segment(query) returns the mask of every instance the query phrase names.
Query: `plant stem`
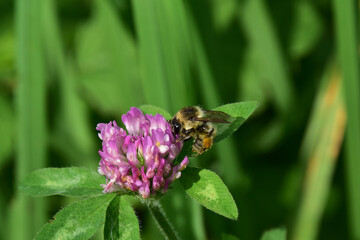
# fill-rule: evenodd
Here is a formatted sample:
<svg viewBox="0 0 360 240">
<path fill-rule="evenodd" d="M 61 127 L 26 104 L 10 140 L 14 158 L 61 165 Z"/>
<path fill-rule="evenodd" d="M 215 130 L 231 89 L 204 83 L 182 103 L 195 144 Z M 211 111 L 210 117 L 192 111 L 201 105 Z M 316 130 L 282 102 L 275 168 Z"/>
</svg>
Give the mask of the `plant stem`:
<svg viewBox="0 0 360 240">
<path fill-rule="evenodd" d="M 167 219 L 159 201 L 153 200 L 147 200 L 145 203 L 153 217 L 159 228 L 165 239 L 173 240 L 174 239 L 180 239 L 178 235 L 175 231 L 172 225 L 168 219 Z"/>
</svg>

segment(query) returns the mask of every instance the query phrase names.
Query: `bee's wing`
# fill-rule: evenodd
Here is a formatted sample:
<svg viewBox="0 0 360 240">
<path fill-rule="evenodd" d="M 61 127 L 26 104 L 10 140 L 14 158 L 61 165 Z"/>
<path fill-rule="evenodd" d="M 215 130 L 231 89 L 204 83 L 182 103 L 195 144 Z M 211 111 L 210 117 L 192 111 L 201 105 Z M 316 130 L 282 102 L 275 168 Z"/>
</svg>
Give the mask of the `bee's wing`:
<svg viewBox="0 0 360 240">
<path fill-rule="evenodd" d="M 231 117 L 231 116 L 223 112 L 219 111 L 210 111 L 206 110 L 205 112 L 204 110 L 204 117 L 196 118 L 195 117 L 195 121 L 209 122 L 218 123 L 231 123 L 229 121 Z"/>
</svg>

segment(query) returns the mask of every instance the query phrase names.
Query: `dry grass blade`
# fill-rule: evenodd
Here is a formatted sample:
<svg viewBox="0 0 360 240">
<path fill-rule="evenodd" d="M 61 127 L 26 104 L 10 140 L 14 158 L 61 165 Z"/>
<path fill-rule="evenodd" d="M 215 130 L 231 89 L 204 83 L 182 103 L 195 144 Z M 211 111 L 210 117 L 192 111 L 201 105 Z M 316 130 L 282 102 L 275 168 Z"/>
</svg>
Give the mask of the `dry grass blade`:
<svg viewBox="0 0 360 240">
<path fill-rule="evenodd" d="M 336 69 L 332 69 L 330 79 L 324 87 L 320 90 L 307 131 L 303 146 L 301 152 L 301 160 L 307 161 L 307 166 L 303 185 L 301 202 L 295 227 L 292 239 L 315 239 L 325 205 L 329 190 L 332 176 L 343 139 L 346 121 L 346 113 L 341 92 L 341 77 Z"/>
</svg>

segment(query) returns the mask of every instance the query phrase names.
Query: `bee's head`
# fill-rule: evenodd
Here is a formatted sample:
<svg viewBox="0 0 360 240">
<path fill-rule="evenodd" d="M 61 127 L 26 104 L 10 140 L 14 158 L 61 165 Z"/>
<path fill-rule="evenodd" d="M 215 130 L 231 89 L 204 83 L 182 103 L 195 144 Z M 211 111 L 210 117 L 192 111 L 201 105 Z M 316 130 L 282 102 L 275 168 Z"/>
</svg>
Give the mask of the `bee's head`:
<svg viewBox="0 0 360 240">
<path fill-rule="evenodd" d="M 174 117 L 170 122 L 172 129 L 173 134 L 176 135 L 180 133 L 182 127 L 178 120 Z"/>
</svg>

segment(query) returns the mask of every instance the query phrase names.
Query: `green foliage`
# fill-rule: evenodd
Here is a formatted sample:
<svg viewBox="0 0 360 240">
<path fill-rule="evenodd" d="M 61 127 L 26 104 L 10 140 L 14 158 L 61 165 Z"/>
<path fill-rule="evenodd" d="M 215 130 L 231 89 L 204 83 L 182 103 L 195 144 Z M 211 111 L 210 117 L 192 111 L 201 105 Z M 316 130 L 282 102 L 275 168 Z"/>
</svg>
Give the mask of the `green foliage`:
<svg viewBox="0 0 360 240">
<path fill-rule="evenodd" d="M 258 105 L 258 102 L 237 102 L 239 103 L 234 103 L 223 105 L 213 109 L 215 111 L 221 111 L 226 113 L 232 117 L 228 121 L 232 122 L 229 124 L 218 124 L 217 129 L 217 133 L 215 138 L 215 142 L 218 142 L 228 137 L 238 129 L 244 122 L 255 110 Z M 151 105 L 143 105 L 139 107 L 143 112 L 154 115 L 158 113 L 162 115 L 167 119 L 171 119 L 172 116 L 166 111 L 162 108 Z M 192 153 L 192 141 L 187 141 L 184 145 L 183 149 L 180 155 L 178 156 L 176 161 L 181 161 L 186 155 L 190 156 Z"/>
<path fill-rule="evenodd" d="M 145 103 L 150 103 L 168 110 L 175 111 L 185 105 L 193 105 L 193 94 L 188 94 L 193 92 L 190 73 L 190 53 L 191 43 L 189 40 L 189 34 L 186 10 L 182 1 L 175 1 L 171 2 L 164 0 L 158 0 L 151 2 L 147 2 L 136 0 L 131 1 L 138 40 L 139 59 L 142 84 L 144 91 Z"/>
<path fill-rule="evenodd" d="M 261 240 L 286 240 L 286 232 L 287 234 L 286 228 L 282 227 L 283 228 L 278 228 L 269 230 L 265 232 L 264 233 L 261 238 Z"/>
<path fill-rule="evenodd" d="M 360 239 L 360 192 L 358 185 L 360 178 L 358 173 L 360 168 L 360 150 L 359 146 L 360 138 L 360 95 L 359 91 L 360 87 L 359 83 L 360 75 L 359 64 L 360 64 L 358 51 L 359 47 L 359 21 L 358 23 L 359 13 L 358 8 L 354 6 L 354 1 L 348 1 L 332 0 L 333 4 L 335 17 L 335 25 L 337 45 L 336 46 L 342 72 L 343 72 L 344 97 L 348 119 L 348 123 L 346 131 L 345 143 L 347 180 L 348 188 L 348 201 L 349 205 L 348 209 L 350 226 L 351 226 L 350 238 L 355 239 Z"/>
<path fill-rule="evenodd" d="M 4 134 L 4 136 L 8 136 L 5 138 L 1 138 L 0 141 L 1 148 L 0 149 L 0 168 L 11 155 L 11 153 L 13 149 L 14 144 L 15 130 L 13 124 L 13 123 L 15 119 L 13 111 L 8 101 L 1 95 L 0 96 L 0 108 L 2 112 L 1 117 L 0 132 Z"/>
<path fill-rule="evenodd" d="M 159 107 L 151 105 L 142 105 L 139 107 L 143 112 L 145 114 L 150 114 L 154 116 L 154 115 L 159 114 L 163 116 L 168 120 L 171 119 L 172 116 L 165 110 Z"/>
<path fill-rule="evenodd" d="M 142 101 L 142 90 L 139 84 L 140 80 L 137 60 L 136 56 L 137 52 L 134 41 L 121 20 L 117 16 L 114 8 L 109 1 L 94 0 L 93 16 L 89 22 L 83 26 L 77 38 L 77 61 L 79 66 L 81 82 L 85 90 L 90 103 L 102 111 L 108 113 L 119 114 L 134 106 L 139 105 Z"/>
<path fill-rule="evenodd" d="M 16 144 L 16 156 L 14 164 L 16 165 L 14 180 L 16 184 L 34 169 L 38 169 L 46 166 L 46 158 L 48 133 L 47 129 L 46 86 L 46 64 L 43 45 L 44 43 L 42 37 L 43 32 L 42 23 L 44 22 L 41 2 L 31 0 L 29 1 L 17 1 L 15 16 L 15 35 L 17 38 L 15 48 L 15 65 L 17 74 L 16 76 L 18 85 L 16 89 L 15 102 L 16 115 L 17 119 Z M 17 224 L 12 224 L 8 230 L 10 239 L 25 239 L 34 234 L 36 230 L 40 228 L 46 218 L 45 199 L 40 199 L 37 201 L 16 193 L 14 203 L 11 207 L 10 221 Z M 29 206 L 31 206 L 31 213 Z"/>
<path fill-rule="evenodd" d="M 300 1 L 295 7 L 295 12 L 296 16 L 291 37 L 291 41 L 289 47 L 289 52 L 293 58 L 299 58 L 309 53 L 316 44 L 320 39 L 324 27 L 322 20 L 319 15 L 313 3 L 309 1 Z"/>
<path fill-rule="evenodd" d="M 117 195 L 111 202 L 107 208 L 106 214 L 106 218 L 104 230 L 104 240 L 113 239 L 122 239 L 127 240 L 140 239 L 140 235 L 139 224 L 138 220 L 129 202 L 122 196 Z"/>
<path fill-rule="evenodd" d="M 174 228 L 170 222 L 165 215 L 165 214 L 158 201 L 149 201 L 146 203 L 150 212 L 154 219 L 162 234 L 165 239 L 171 239 L 178 240 L 179 238 L 178 234 L 175 232 Z"/>
<path fill-rule="evenodd" d="M 217 130 L 217 134 L 215 138 L 215 142 L 218 142 L 228 137 L 240 127 L 243 123 L 255 110 L 257 106 L 257 102 L 240 102 L 236 103 L 233 103 L 220 106 L 212 110 L 219 111 L 221 111 L 226 113 L 230 115 L 232 117 L 231 122 L 230 124 L 222 124 L 218 126 Z"/>
<path fill-rule="evenodd" d="M 327 239 L 360 238 L 360 201 L 358 185 L 360 128 L 359 111 L 359 12 L 356 3 L 348 0 L 318 1 L 213 0 L 209 1 L 154 0 L 149 2 L 124 0 L 59 1 L 5 0 L 0 2 L 0 98 L 0 180 L 0 239 L 31 239 L 50 214 L 65 205 L 68 200 L 61 197 L 33 198 L 24 196 L 16 186 L 32 171 L 44 167 L 84 166 L 93 169 L 93 173 L 55 174 L 57 179 L 47 176 L 44 182 L 54 182 L 45 189 L 39 176 L 21 184 L 20 188 L 31 194 L 60 194 L 81 196 L 102 194 L 100 184 L 106 180 L 94 173 L 99 160 L 97 151 L 100 147 L 95 127 L 97 123 L 115 120 L 120 124 L 120 116 L 134 106 L 139 106 L 147 113 L 161 113 L 168 119 L 180 108 L 191 105 L 199 105 L 210 110 L 225 103 L 249 104 L 246 112 L 251 113 L 257 106 L 256 113 L 237 134 L 232 134 L 249 116 L 245 112 L 233 115 L 232 124 L 219 124 L 215 147 L 201 155 L 190 159 L 190 166 L 210 169 L 219 174 L 234 198 L 240 213 L 236 222 L 205 210 L 181 191 L 181 184 L 177 181 L 160 201 L 166 211 L 166 219 L 183 239 L 259 239 L 264 230 L 279 224 L 286 226 L 292 238 Z M 331 95 L 339 89 L 331 84 L 322 107 L 318 96 L 331 77 L 321 74 L 330 66 L 329 62 L 339 63 L 339 81 L 343 81 L 344 99 L 333 100 Z M 131 204 L 139 215 L 142 239 L 157 239 L 161 236 L 147 209 L 132 199 Z M 323 109 L 335 109 L 341 100 L 345 100 L 347 123 L 344 149 L 340 140 L 343 135 L 335 110 L 330 114 Z M 192 141 L 187 141 L 176 163 L 192 151 Z M 82 178 L 83 183 L 72 185 L 76 175 L 94 177 L 93 183 Z M 102 239 L 103 235 L 101 228 L 91 239 Z M 110 222 L 116 222 L 122 214 L 120 210 Z"/>
<path fill-rule="evenodd" d="M 39 169 L 33 172 L 22 181 L 19 186 L 19 190 L 33 196 L 48 196 L 57 194 L 65 196 L 82 196 L 101 195 L 103 188 L 99 185 L 105 183 L 104 177 L 94 171 L 83 168 L 73 167 L 68 168 L 49 168 Z"/>
<path fill-rule="evenodd" d="M 292 239 L 316 239 L 318 226 L 323 211 L 325 207 L 326 199 L 329 193 L 330 180 L 333 174 L 336 158 L 339 150 L 337 146 L 341 143 L 344 135 L 346 116 L 342 95 L 341 80 L 336 66 L 330 65 L 329 70 L 325 72 L 323 79 L 323 85 L 319 90 L 313 110 L 312 117 L 306 133 L 305 140 L 300 153 L 301 160 L 308 163 L 305 173 L 306 181 L 303 185 L 303 192 L 301 199 L 297 220 L 293 232 Z"/>
<path fill-rule="evenodd" d="M 180 181 L 188 195 L 205 207 L 217 213 L 233 220 L 236 220 L 238 217 L 238 210 L 235 202 L 228 189 L 218 175 L 211 171 L 204 169 L 199 169 L 190 167 L 182 172 L 182 176 L 180 179 Z"/>
<path fill-rule="evenodd" d="M 100 227 L 100 222 L 95 219 L 103 216 L 104 207 L 107 208 L 104 235 L 104 239 L 140 239 L 138 219 L 129 203 L 124 197 L 119 196 L 108 198 L 104 198 L 108 195 L 103 195 L 100 184 L 104 183 L 104 178 L 96 172 L 84 168 L 73 167 L 69 168 L 50 168 L 38 169 L 26 177 L 19 185 L 19 190 L 27 194 L 35 196 L 48 196 L 52 195 L 75 196 L 80 197 L 102 195 L 97 198 L 91 198 L 71 205 L 63 209 L 55 216 L 56 224 L 51 222 L 44 227 L 38 234 L 36 239 L 53 238 L 77 238 L 81 239 L 93 235 L 96 230 Z M 184 171 L 181 180 L 182 184 L 189 196 L 207 208 L 219 214 L 231 219 L 236 220 L 238 216 L 238 210 L 236 204 L 227 187 L 215 173 L 204 169 L 189 168 Z M 257 102 L 246 102 L 244 103 L 238 103 L 228 104 L 215 109 L 229 114 L 232 118 L 232 122 L 219 136 L 223 138 L 227 137 L 238 128 L 245 119 L 250 116 L 257 106 Z M 177 239 L 179 238 L 172 225 L 165 216 L 159 202 L 152 200 L 144 200 L 161 231 L 163 235 L 166 239 Z M 154 114 L 161 112 L 168 119 L 172 116 L 161 108 L 150 105 L 145 105 L 141 107 L 144 112 Z M 72 221 L 77 221 L 76 216 L 76 212 L 81 217 L 89 215 L 84 219 L 76 226 L 70 226 Z M 192 142 L 188 141 L 190 144 L 185 144 L 182 156 L 191 150 Z M 86 209 L 81 207 L 93 204 L 99 208 Z M 69 231 L 73 231 L 71 227 L 76 227 L 77 231 L 74 233 L 66 233 Z M 241 123 L 237 123 L 237 119 L 241 119 Z M 98 206 L 100 201 L 104 206 Z"/>
<path fill-rule="evenodd" d="M 36 235 L 34 239 L 38 240 L 59 239 L 89 239 L 105 221 L 105 214 L 108 205 L 116 195 L 114 194 L 108 194 L 100 196 L 86 199 L 69 205 L 58 212 Z"/>
</svg>

